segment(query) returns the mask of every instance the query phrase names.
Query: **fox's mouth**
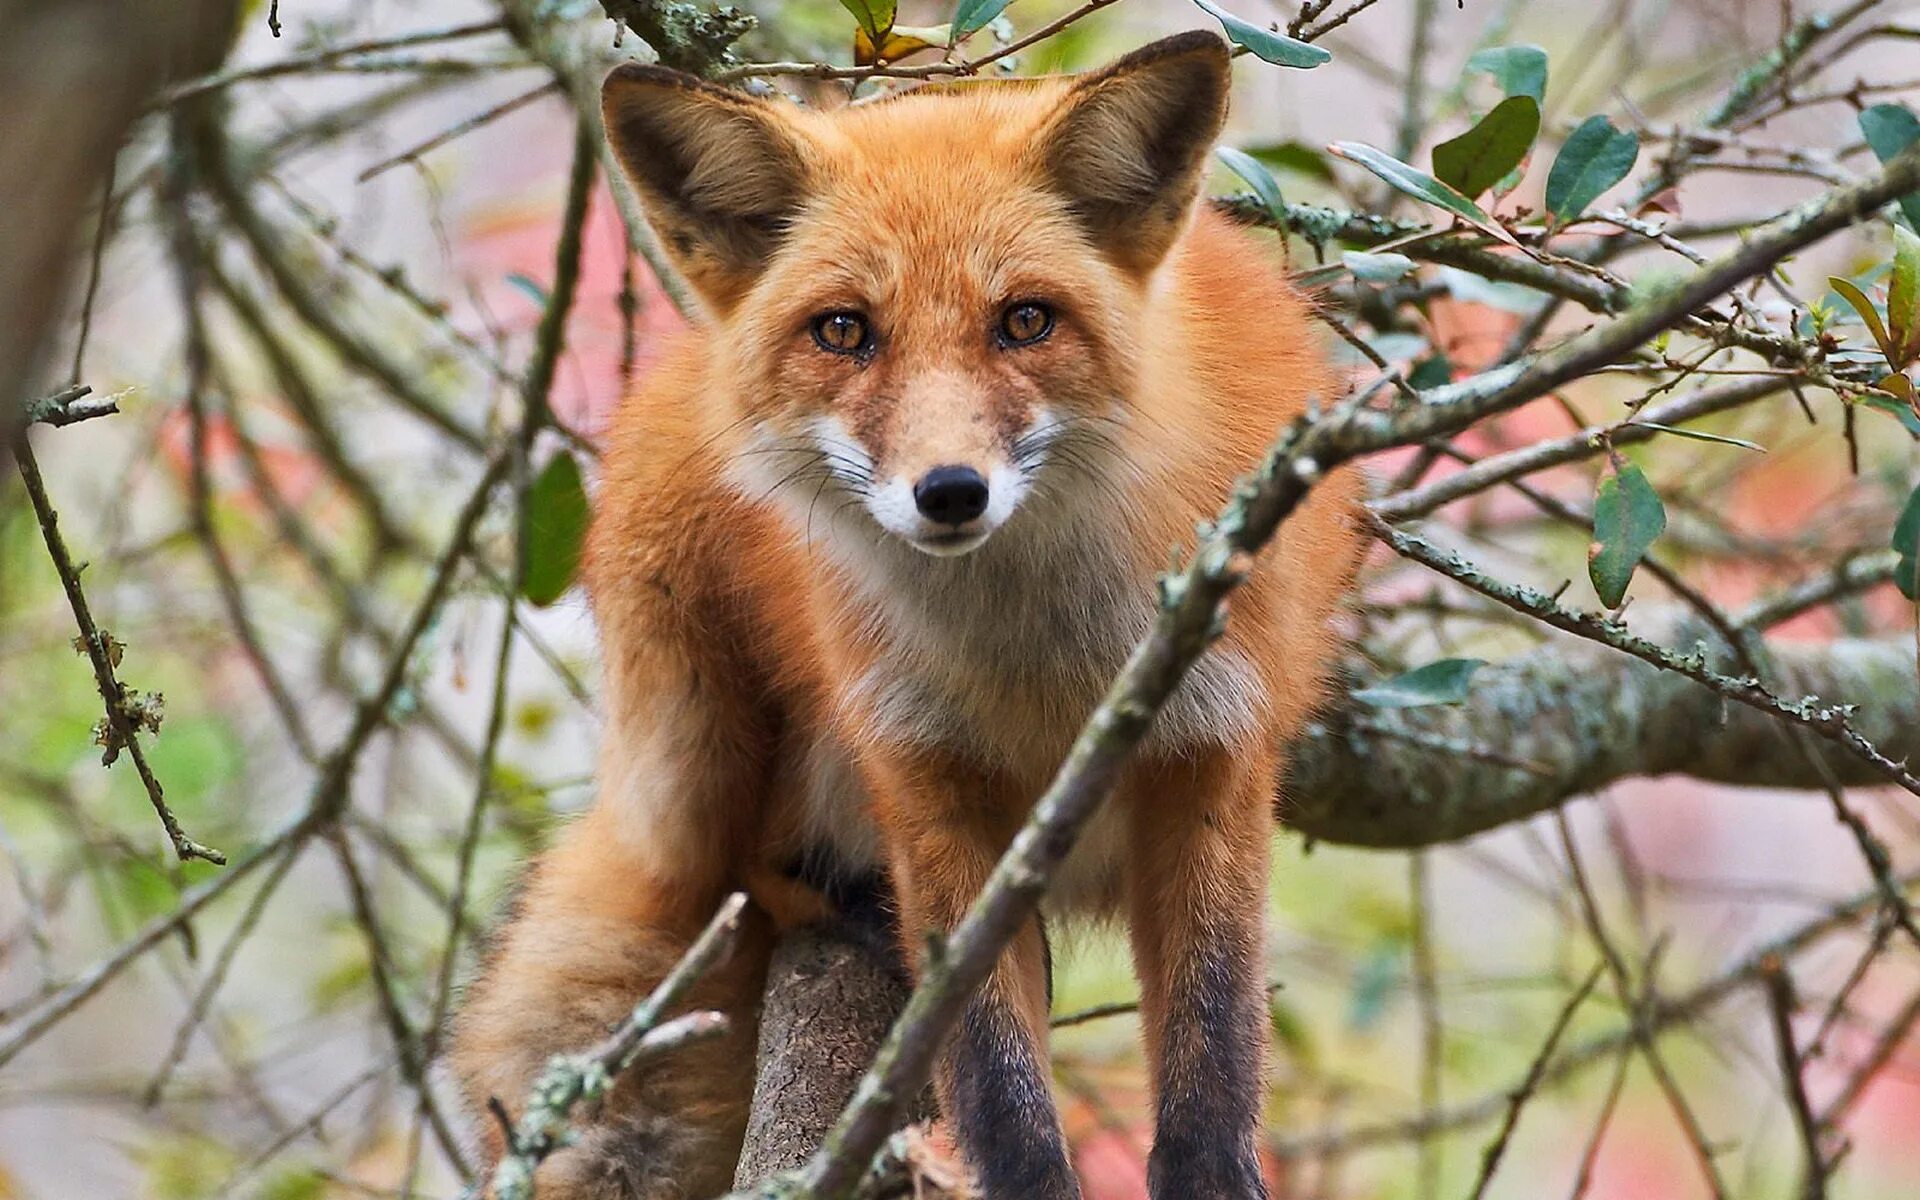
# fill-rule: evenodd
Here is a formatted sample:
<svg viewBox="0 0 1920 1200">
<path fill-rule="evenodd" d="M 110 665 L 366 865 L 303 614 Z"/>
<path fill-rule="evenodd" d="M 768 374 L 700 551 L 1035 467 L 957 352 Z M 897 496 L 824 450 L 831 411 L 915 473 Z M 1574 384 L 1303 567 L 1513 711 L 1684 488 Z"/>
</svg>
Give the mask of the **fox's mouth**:
<svg viewBox="0 0 1920 1200">
<path fill-rule="evenodd" d="M 958 557 L 971 552 L 986 541 L 991 531 L 986 529 L 962 530 L 907 537 L 909 544 L 924 553 L 937 557 Z"/>
</svg>

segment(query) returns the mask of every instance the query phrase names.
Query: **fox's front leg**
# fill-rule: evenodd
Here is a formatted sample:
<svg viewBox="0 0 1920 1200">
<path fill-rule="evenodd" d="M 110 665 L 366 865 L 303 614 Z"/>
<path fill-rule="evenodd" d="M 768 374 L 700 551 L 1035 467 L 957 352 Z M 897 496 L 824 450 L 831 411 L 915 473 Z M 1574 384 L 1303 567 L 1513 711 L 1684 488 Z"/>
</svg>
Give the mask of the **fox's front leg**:
<svg viewBox="0 0 1920 1200">
<path fill-rule="evenodd" d="M 1068 1161 L 1063 1133 L 1050 1091 L 1046 1053 L 1049 1003 L 1048 966 L 1043 932 L 1036 918 L 1008 945 L 991 977 L 976 993 L 936 1064 L 935 1083 L 942 1113 L 951 1124 L 986 1200 L 1077 1200 L 1080 1192 Z M 919 966 L 929 933 L 946 934 L 957 925 L 982 888 L 1025 811 L 1018 790 L 1008 782 L 936 752 L 887 753 L 864 770 L 879 807 L 901 912 L 901 932 L 908 960 Z"/>
<path fill-rule="evenodd" d="M 1142 1014 L 1157 1103 L 1155 1136 L 1149 1160 L 1149 1190 L 1154 1200 L 1267 1200 L 1256 1147 L 1264 1083 L 1267 1020 L 1263 968 L 1264 919 L 1275 765 L 1271 755 L 1254 749 L 1243 753 L 1208 752 L 1198 759 L 1143 764 L 1131 790 L 1133 851 L 1128 883 L 1132 942 L 1142 989 Z"/>
</svg>

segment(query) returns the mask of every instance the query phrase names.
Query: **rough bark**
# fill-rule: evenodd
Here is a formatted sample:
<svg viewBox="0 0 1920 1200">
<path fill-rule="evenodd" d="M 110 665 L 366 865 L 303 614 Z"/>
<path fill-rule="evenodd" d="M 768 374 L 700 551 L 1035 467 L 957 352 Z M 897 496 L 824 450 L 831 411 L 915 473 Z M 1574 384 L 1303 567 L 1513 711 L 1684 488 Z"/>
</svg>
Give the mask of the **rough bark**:
<svg viewBox="0 0 1920 1200">
<path fill-rule="evenodd" d="M 846 1106 L 853 1089 L 907 998 L 910 985 L 885 949 L 866 928 L 849 924 L 799 929 L 783 938 L 772 957 L 759 1031 L 757 1079 L 744 1150 L 736 1171 L 735 1188 L 745 1188 L 774 1173 L 802 1165 Z"/>
<path fill-rule="evenodd" d="M 1750 708 L 1725 701 L 1702 686 L 1601 646 L 1561 639 L 1541 649 L 1481 670 L 1465 703 L 1392 714 L 1342 705 L 1298 746 L 1280 808 L 1281 820 L 1308 837 L 1340 844 L 1401 849 L 1448 843 L 1544 811 L 1623 778 L 1680 774 L 1711 782 L 1786 789 L 1819 787 L 1820 781 L 1782 723 Z M 1862 734 L 1896 760 L 1920 748 L 1920 693 L 1911 641 L 1845 639 L 1772 648 L 1775 693 L 1790 700 L 1806 694 L 1859 706 L 1854 719 Z M 1352 727 L 1360 714 L 1377 725 L 1398 725 L 1429 744 L 1435 738 L 1531 764 L 1531 771 L 1397 737 L 1360 733 Z M 1884 782 L 1829 742 L 1805 739 L 1842 784 L 1860 786 Z"/>
</svg>

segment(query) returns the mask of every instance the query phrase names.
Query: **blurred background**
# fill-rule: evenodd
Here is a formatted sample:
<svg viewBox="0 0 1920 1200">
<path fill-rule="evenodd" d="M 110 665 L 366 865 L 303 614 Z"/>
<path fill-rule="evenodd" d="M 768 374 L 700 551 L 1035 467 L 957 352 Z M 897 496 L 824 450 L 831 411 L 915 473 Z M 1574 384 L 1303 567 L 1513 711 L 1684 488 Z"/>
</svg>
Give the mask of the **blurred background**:
<svg viewBox="0 0 1920 1200">
<path fill-rule="evenodd" d="M 443 1000 L 450 905 L 486 924 L 517 868 L 589 794 L 597 667 L 590 616 L 578 590 L 518 607 L 496 750 L 488 751 L 512 514 L 481 515 L 470 561 L 440 572 L 441 547 L 479 477 L 478 445 L 506 429 L 554 282 L 577 111 L 492 5 L 445 0 L 289 0 L 245 6 L 220 78 L 169 96 L 130 135 L 109 186 L 86 200 L 61 332 L 37 394 L 75 377 L 120 411 L 34 438 L 95 618 L 119 645 L 119 676 L 164 709 L 145 756 L 188 834 L 235 857 L 272 848 L 245 880 L 201 903 L 195 890 L 235 868 L 176 861 L 130 761 L 102 769 L 100 696 L 37 522 L 17 496 L 0 507 L 0 1039 L 11 1039 L 103 965 L 106 977 L 0 1065 L 0 1198 L 454 1196 L 460 1179 L 411 1080 Z M 1414 853 L 1354 849 L 1280 832 L 1273 887 L 1271 1166 L 1279 1196 L 1366 1198 L 1469 1195 L 1486 1147 L 1557 1018 L 1598 958 L 1567 850 L 1575 846 L 1593 900 L 1661 1017 L 1658 1078 L 1609 982 L 1579 1006 L 1512 1136 L 1489 1196 L 1675 1200 L 1712 1194 L 1687 1125 L 1708 1143 L 1728 1196 L 1799 1195 L 1799 1157 L 1759 955 L 1772 947 L 1790 961 L 1813 1104 L 1846 1100 L 1836 1134 L 1849 1146 L 1831 1194 L 1866 1200 L 1920 1196 L 1920 1043 L 1905 1040 L 1920 992 L 1920 951 L 1875 917 L 1858 849 L 1821 793 L 1724 787 L 1671 777 L 1620 782 L 1531 820 Z M 1377 180 L 1321 152 L 1333 140 L 1396 145 L 1413 33 L 1425 12 L 1429 145 L 1464 128 L 1489 100 L 1463 65 L 1476 47 L 1535 43 L 1550 56 L 1543 140 L 1600 111 L 1643 133 L 1643 166 L 1665 151 L 1657 132 L 1697 118 L 1816 5 L 1758 0 L 1384 0 L 1320 39 L 1335 59 L 1312 72 L 1241 60 L 1228 142 L 1258 153 L 1291 202 L 1375 204 Z M 1837 401 L 1818 393 L 1819 425 L 1781 396 L 1713 426 L 1768 451 L 1669 440 L 1639 458 L 1668 500 L 1674 564 L 1703 596 L 1736 608 L 1861 547 L 1883 547 L 1912 473 L 1913 445 L 1896 420 L 1863 412 L 1850 450 Z M 579 278 L 537 461 L 566 454 L 593 480 L 592 448 L 612 409 L 684 319 L 630 244 L 604 180 L 589 195 Z M 1074 1017 L 1056 1036 L 1055 1078 L 1089 1200 L 1142 1198 L 1150 1126 L 1133 1016 Z M 1498 659 L 1539 643 L 1380 552 L 1353 627 L 1378 673 L 1447 654 Z M 1514 495 L 1486 493 L 1439 515 L 1507 575 L 1594 605 L 1583 567 L 1588 538 Z M 1382 355 L 1466 373 L 1492 362 L 1539 305 L 1459 284 Z M 1126 0 L 1015 56 L 1019 73 L 1083 68 L 1171 30 L 1214 25 L 1186 0 Z M 1727 169 L 1690 173 L 1671 207 L 1696 226 L 1779 211 L 1830 186 L 1818 173 Z M 757 5 L 745 57 L 850 62 L 852 19 L 832 0 Z M 1065 1017 L 1135 996 L 1122 938 L 1107 930 L 1057 933 L 1057 1010 Z M 1863 167 L 1850 107 L 1797 105 L 1745 133 L 1751 144 Z M 1774 631 L 1800 641 L 1911 631 L 1913 608 L 1884 583 Z M 1889 84 L 1873 100 L 1920 97 L 1913 39 L 1868 42 L 1807 89 Z M 1920 818 L 1904 792 L 1851 790 L 1902 871 L 1920 864 Z M 1827 242 L 1787 267 L 1806 292 L 1886 258 L 1864 234 Z M 507 6 L 598 55 L 615 41 L 597 5 L 566 1 Z M 1544 400 L 1473 434 L 1486 453 L 1577 429 L 1567 406 Z M 199 113 L 197 170 L 230 183 L 172 195 L 184 106 Z M 345 816 L 325 837 L 276 842 L 331 787 Z M 1637 385 L 1602 376 L 1568 389 L 1576 411 L 1606 412 Z M 1534 478 L 1546 492 L 1589 500 L 1597 460 Z M 176 260 L 182 239 L 199 260 L 197 332 L 187 324 Z M 1024 35 L 1075 6 L 1019 0 L 1004 15 Z M 409 648 L 401 640 L 437 573 L 452 590 Z M 489 759 L 470 884 L 459 869 L 478 774 Z M 382 723 L 344 760 L 332 755 L 372 694 Z M 1542 170 L 1533 170 L 1499 211 L 1541 206 Z M 1237 0 L 1249 22 L 1288 21 L 1294 6 Z M 945 21 L 944 7 L 902 4 L 901 25 Z M 1920 25 L 1920 12 L 1884 4 L 1868 21 Z M 1274 243 L 1303 271 L 1319 264 L 1298 238 Z M 817 104 L 843 84 L 785 80 Z M 330 49 L 434 35 L 329 59 Z M 1670 598 L 1643 578 L 1640 605 Z M 1412 453 L 1372 464 L 1384 480 Z M 396 687 L 378 688 L 400 644 Z"/>
</svg>

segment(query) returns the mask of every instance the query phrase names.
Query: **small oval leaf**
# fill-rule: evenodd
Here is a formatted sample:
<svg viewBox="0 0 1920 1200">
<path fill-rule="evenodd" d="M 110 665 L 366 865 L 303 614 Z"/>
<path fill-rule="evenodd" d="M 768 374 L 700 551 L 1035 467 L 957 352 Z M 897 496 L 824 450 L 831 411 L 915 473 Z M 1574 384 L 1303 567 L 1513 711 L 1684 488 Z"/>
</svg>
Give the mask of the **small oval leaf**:
<svg viewBox="0 0 1920 1200">
<path fill-rule="evenodd" d="M 530 486 L 526 495 L 523 537 L 524 575 L 521 593 L 536 606 L 550 605 L 568 591 L 577 573 L 589 519 L 589 507 L 580 470 L 572 455 L 563 451 L 552 457 Z"/>
<path fill-rule="evenodd" d="M 1619 608 L 1636 569 L 1655 540 L 1665 531 L 1666 517 L 1663 504 L 1642 471 L 1633 464 L 1620 459 L 1612 472 L 1601 480 L 1594 508 L 1594 538 L 1589 551 L 1589 576 L 1602 603 L 1609 609 Z"/>
<path fill-rule="evenodd" d="M 1256 25 L 1231 15 L 1204 0 L 1194 0 L 1196 5 L 1220 22 L 1229 41 L 1244 48 L 1267 62 L 1286 67 L 1309 69 L 1331 62 L 1332 54 L 1320 47 Z"/>
<path fill-rule="evenodd" d="M 953 37 L 956 42 L 987 26 L 1009 6 L 1011 0 L 960 0 L 955 9 L 951 22 Z"/>
<path fill-rule="evenodd" d="M 1833 276 L 1828 279 L 1830 287 L 1846 301 L 1861 318 L 1882 353 L 1891 364 L 1896 358 L 1895 348 L 1886 328 L 1876 308 L 1864 291 L 1851 281 L 1837 276 Z"/>
<path fill-rule="evenodd" d="M 1436 146 L 1432 153 L 1435 176 L 1468 197 L 1477 197 L 1501 183 L 1524 162 L 1538 134 L 1541 117 L 1538 103 L 1530 96 L 1514 96 L 1502 101 L 1464 134 Z"/>
<path fill-rule="evenodd" d="M 1626 178 L 1637 160 L 1639 141 L 1637 133 L 1617 129 L 1605 116 L 1596 115 L 1581 124 L 1565 142 L 1550 171 L 1545 192 L 1545 204 L 1556 219 L 1563 222 L 1577 218 L 1599 196 Z"/>
<path fill-rule="evenodd" d="M 1231 147 L 1216 147 L 1216 157 L 1238 177 L 1247 184 L 1272 215 L 1279 217 L 1283 214 L 1284 200 L 1277 182 L 1264 164 L 1247 153 Z"/>
<path fill-rule="evenodd" d="M 1399 191 L 1457 215 L 1489 235 L 1509 244 L 1518 245 L 1513 236 L 1475 203 L 1450 186 L 1417 169 L 1373 147 L 1353 142 L 1337 142 L 1329 145 L 1329 151 L 1366 168 Z"/>
<path fill-rule="evenodd" d="M 1869 107 L 1859 114 L 1858 123 L 1864 138 L 1880 162 L 1884 164 L 1920 140 L 1920 118 L 1904 105 L 1897 103 L 1884 103 Z M 1913 192 L 1899 199 L 1899 206 L 1906 220 L 1916 231 L 1920 231 L 1920 192 Z"/>
<path fill-rule="evenodd" d="M 1401 709 L 1460 703 L 1466 698 L 1473 675 L 1485 664 L 1484 660 L 1469 658 L 1449 658 L 1430 663 L 1374 685 L 1353 691 L 1352 698 L 1376 708 Z"/>
<path fill-rule="evenodd" d="M 1355 278 L 1364 282 L 1380 284 L 1389 284 L 1397 281 L 1412 271 L 1415 265 L 1412 259 L 1397 253 L 1369 253 L 1357 251 L 1347 251 L 1342 254 L 1342 261 Z"/>
<path fill-rule="evenodd" d="M 1492 75 L 1507 97 L 1529 96 L 1538 104 L 1543 104 L 1548 75 L 1548 54 L 1541 48 L 1532 44 L 1507 47 L 1492 47 L 1475 52 L 1467 62 L 1467 69 Z"/>
<path fill-rule="evenodd" d="M 1899 558 L 1895 574 L 1896 583 L 1903 595 L 1910 600 L 1920 600 L 1920 487 L 1916 487 L 1908 499 L 1896 524 L 1891 543 Z"/>
<path fill-rule="evenodd" d="M 1246 152 L 1271 170 L 1296 174 L 1331 185 L 1337 178 L 1322 149 L 1299 141 L 1286 141 L 1250 147 Z"/>
<path fill-rule="evenodd" d="M 1911 400 L 1904 402 L 1889 394 L 1866 393 L 1858 397 L 1857 402 L 1869 408 L 1884 412 L 1900 421 L 1911 437 L 1920 441 L 1920 419 Z M 1905 376 L 1890 376 L 1879 381 L 1875 386 L 1888 391 L 1893 391 L 1892 381 L 1899 380 L 1907 384 L 1909 397 L 1911 394 L 1911 381 L 1905 380 Z"/>
<path fill-rule="evenodd" d="M 1920 235 L 1896 224 L 1894 228 L 1895 254 L 1888 295 L 1887 327 L 1893 354 L 1892 365 L 1897 369 L 1903 369 L 1920 357 Z"/>
</svg>

